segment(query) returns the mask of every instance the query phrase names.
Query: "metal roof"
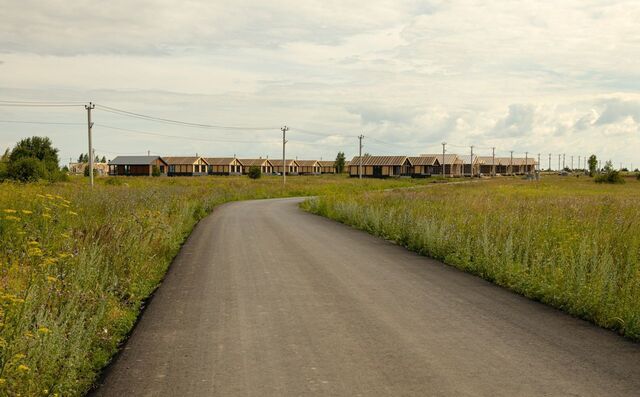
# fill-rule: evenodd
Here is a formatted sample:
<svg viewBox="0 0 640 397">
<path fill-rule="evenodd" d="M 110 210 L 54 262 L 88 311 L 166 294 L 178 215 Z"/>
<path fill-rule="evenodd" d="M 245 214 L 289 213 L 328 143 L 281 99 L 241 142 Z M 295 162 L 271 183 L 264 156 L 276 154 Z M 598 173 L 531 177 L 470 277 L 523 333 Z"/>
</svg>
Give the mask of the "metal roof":
<svg viewBox="0 0 640 397">
<path fill-rule="evenodd" d="M 362 156 L 362 166 L 402 166 L 409 159 L 405 156 Z M 356 156 L 352 159 L 350 164 L 355 166 L 360 165 L 360 156 Z"/>
<path fill-rule="evenodd" d="M 163 157 L 163 158 L 167 164 L 171 165 L 184 164 L 192 164 L 196 163 L 199 159 L 203 159 L 206 162 L 202 157 Z"/>
<path fill-rule="evenodd" d="M 418 156 L 416 157 L 408 157 L 411 164 L 415 166 L 434 165 L 438 165 L 440 164 L 438 158 L 434 156 L 428 157 L 430 156 Z"/>
<path fill-rule="evenodd" d="M 157 156 L 118 156 L 108 163 L 114 165 L 149 165 L 159 159 L 166 163 L 161 157 Z"/>
<path fill-rule="evenodd" d="M 223 165 L 229 165 L 235 160 L 237 160 L 242 165 L 243 165 L 241 161 L 236 159 L 237 158 L 229 157 L 225 157 L 223 158 L 204 158 L 205 161 L 210 165 L 220 166 Z"/>
<path fill-rule="evenodd" d="M 318 160 L 296 160 L 299 166 L 305 166 L 309 167 L 316 166 L 320 165 Z"/>
<path fill-rule="evenodd" d="M 323 167 L 334 167 L 335 165 L 335 161 L 324 161 L 322 160 L 317 162 Z"/>
<path fill-rule="evenodd" d="M 298 165 L 300 164 L 296 161 L 298 160 L 289 159 L 286 159 L 285 163 L 287 166 Z M 271 163 L 275 166 L 282 166 L 283 162 L 283 160 L 281 159 L 279 160 L 272 160 Z"/>
<path fill-rule="evenodd" d="M 462 164 L 462 160 L 460 158 L 457 154 L 449 153 L 448 153 L 444 155 L 444 164 Z M 440 152 L 440 154 L 435 153 L 437 154 L 421 154 L 420 157 L 436 157 L 441 165 L 443 162 L 443 156 Z"/>
<path fill-rule="evenodd" d="M 247 167 L 256 166 L 261 166 L 265 164 L 265 162 L 270 164 L 272 165 L 271 161 L 270 160 L 265 158 L 266 159 L 239 159 L 239 160 L 243 166 Z"/>
</svg>

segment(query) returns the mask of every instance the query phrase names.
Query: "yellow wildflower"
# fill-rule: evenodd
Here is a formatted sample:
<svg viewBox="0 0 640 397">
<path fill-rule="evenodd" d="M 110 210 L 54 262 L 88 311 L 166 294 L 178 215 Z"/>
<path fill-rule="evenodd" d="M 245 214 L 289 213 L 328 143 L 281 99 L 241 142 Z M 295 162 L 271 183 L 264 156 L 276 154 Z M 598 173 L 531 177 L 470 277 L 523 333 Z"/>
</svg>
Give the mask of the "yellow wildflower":
<svg viewBox="0 0 640 397">
<path fill-rule="evenodd" d="M 31 240 L 33 241 L 28 241 L 27 244 L 31 246 L 38 246 L 39 244 L 39 242 L 35 241 Z"/>
<path fill-rule="evenodd" d="M 4 209 L 4 212 L 10 214 L 16 213 L 18 211 L 14 209 Z"/>
<path fill-rule="evenodd" d="M 62 233 L 61 235 L 62 237 L 67 239 L 71 237 L 68 233 Z"/>
<path fill-rule="evenodd" d="M 6 340 L 4 338 L 0 337 L 0 348 L 3 348 L 7 346 Z"/>
<path fill-rule="evenodd" d="M 41 326 L 38 330 L 38 333 L 43 334 L 45 335 L 50 333 L 52 331 L 46 327 Z"/>
<path fill-rule="evenodd" d="M 34 334 L 33 333 L 29 331 L 25 331 L 24 334 L 25 337 L 29 338 L 33 338 L 34 336 Z"/>
<path fill-rule="evenodd" d="M 43 256 L 43 253 L 41 249 L 37 247 L 32 247 L 28 249 L 27 254 L 30 256 Z"/>
<path fill-rule="evenodd" d="M 45 196 L 41 194 L 36 194 L 37 197 L 44 198 Z"/>
<path fill-rule="evenodd" d="M 28 210 L 21 210 L 22 213 L 28 215 L 33 213 L 32 211 Z"/>
<path fill-rule="evenodd" d="M 53 283 L 58 281 L 59 280 L 55 277 L 51 276 L 47 276 L 47 279 L 48 281 Z"/>
<path fill-rule="evenodd" d="M 10 216 L 5 216 L 6 221 L 7 220 L 20 221 L 21 219 L 21 218 L 14 216 L 8 215 Z"/>
<path fill-rule="evenodd" d="M 51 218 L 51 215 L 46 213 L 41 215 L 43 216 L 41 217 L 46 218 Z"/>
<path fill-rule="evenodd" d="M 19 353 L 15 355 L 14 354 L 14 359 L 19 360 L 23 359 L 27 356 L 25 354 Z"/>
<path fill-rule="evenodd" d="M 29 372 L 30 370 L 31 369 L 27 366 L 23 364 L 22 364 L 17 367 L 18 372 L 19 371 L 24 372 Z"/>
<path fill-rule="evenodd" d="M 79 215 L 77 213 L 72 211 L 68 211 L 68 214 L 75 216 Z"/>
<path fill-rule="evenodd" d="M 63 197 L 59 195 L 55 195 L 56 198 L 60 200 L 64 200 L 64 198 Z"/>
<path fill-rule="evenodd" d="M 73 255 L 66 253 L 60 253 L 59 255 L 58 253 L 58 256 L 60 259 L 64 259 L 68 257 L 70 257 Z"/>
<path fill-rule="evenodd" d="M 3 378 L 0 378 L 0 385 L 4 385 L 6 382 L 7 381 Z"/>
</svg>

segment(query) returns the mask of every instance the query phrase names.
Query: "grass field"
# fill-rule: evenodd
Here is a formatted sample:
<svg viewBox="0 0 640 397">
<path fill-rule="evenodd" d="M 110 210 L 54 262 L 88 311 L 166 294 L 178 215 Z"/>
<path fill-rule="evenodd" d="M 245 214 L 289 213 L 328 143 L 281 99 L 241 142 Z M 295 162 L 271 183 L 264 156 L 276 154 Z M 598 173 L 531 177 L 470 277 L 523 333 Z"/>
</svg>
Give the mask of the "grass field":
<svg viewBox="0 0 640 397">
<path fill-rule="evenodd" d="M 418 253 L 436 258 L 529 297 L 549 304 L 635 339 L 640 339 L 640 182 L 630 178 L 625 185 L 601 185 L 588 178 L 558 177 L 550 176 L 536 182 L 507 178 L 464 184 L 435 185 L 422 189 L 398 191 L 341 194 L 307 200 L 303 205 L 308 211 L 334 219 L 396 242 Z"/>
<path fill-rule="evenodd" d="M 235 200 L 289 196 L 334 195 L 346 191 L 361 191 L 412 186 L 428 182 L 408 180 L 356 180 L 341 176 L 305 177 L 289 177 L 284 191 L 280 178 L 270 177 L 254 180 L 243 177 L 159 178 L 98 178 L 95 189 L 89 190 L 86 178 L 75 178 L 70 182 L 51 184 L 0 184 L 0 395 L 22 396 L 49 395 L 68 396 L 81 395 L 89 388 L 102 367 L 108 362 L 134 324 L 143 302 L 158 285 L 179 248 L 197 221 L 222 203 Z"/>
</svg>

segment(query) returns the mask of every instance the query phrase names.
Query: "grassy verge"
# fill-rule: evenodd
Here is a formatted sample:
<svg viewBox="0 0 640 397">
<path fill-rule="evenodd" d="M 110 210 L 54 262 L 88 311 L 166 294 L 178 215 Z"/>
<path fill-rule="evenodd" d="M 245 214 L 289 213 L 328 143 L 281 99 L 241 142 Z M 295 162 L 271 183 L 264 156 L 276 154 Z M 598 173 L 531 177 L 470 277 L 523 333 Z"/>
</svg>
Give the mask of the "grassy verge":
<svg viewBox="0 0 640 397">
<path fill-rule="evenodd" d="M 71 396 L 83 394 L 91 385 L 101 368 L 107 363 L 135 322 L 142 302 L 158 285 L 173 258 L 197 221 L 222 203 L 237 200 L 288 196 L 333 195 L 348 191 L 361 191 L 420 185 L 429 181 L 397 180 L 371 180 L 359 181 L 340 176 L 324 177 L 290 177 L 284 190 L 280 179 L 267 177 L 254 181 L 244 177 L 98 179 L 96 188 L 90 191 L 84 178 L 56 184 L 0 184 L 0 395 L 48 395 Z"/>
<path fill-rule="evenodd" d="M 443 185 L 428 189 L 336 195 L 306 201 L 303 205 L 308 211 L 325 216 L 397 242 L 418 253 L 436 258 L 527 296 L 554 306 L 635 339 L 640 339 L 640 214 L 640 183 L 635 182 L 624 185 L 595 185 L 590 178 L 571 178 L 549 177 L 536 183 L 512 179 L 495 180 L 477 184 Z"/>
</svg>

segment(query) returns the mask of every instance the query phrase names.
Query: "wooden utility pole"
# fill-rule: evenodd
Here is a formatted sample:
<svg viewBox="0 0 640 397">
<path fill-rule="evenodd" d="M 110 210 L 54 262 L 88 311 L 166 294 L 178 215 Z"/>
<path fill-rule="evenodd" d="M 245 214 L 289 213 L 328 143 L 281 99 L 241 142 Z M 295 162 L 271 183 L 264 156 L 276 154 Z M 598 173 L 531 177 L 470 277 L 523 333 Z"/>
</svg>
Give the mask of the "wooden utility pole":
<svg viewBox="0 0 640 397">
<path fill-rule="evenodd" d="M 362 149 L 363 145 L 362 144 L 362 140 L 364 137 L 364 135 L 362 134 L 358 137 L 359 141 L 359 164 L 358 171 L 359 179 L 362 179 L 362 166 L 363 162 L 362 155 Z"/>
<path fill-rule="evenodd" d="M 446 167 L 445 162 L 446 142 L 443 142 L 442 144 L 443 148 L 442 153 L 442 174 L 441 172 L 443 179 L 445 176 L 445 169 Z"/>
<path fill-rule="evenodd" d="M 528 176 L 530 174 L 528 164 L 528 152 L 525 152 L 525 171 Z"/>
<path fill-rule="evenodd" d="M 94 163 L 92 141 L 92 128 L 93 124 L 91 118 L 91 110 L 95 109 L 95 104 L 89 101 L 89 104 L 84 106 L 87 111 L 88 123 L 88 143 L 89 171 L 90 185 L 92 189 L 94 185 L 94 178 L 93 173 Z"/>
<path fill-rule="evenodd" d="M 474 175 L 473 164 L 473 150 L 474 146 L 472 144 L 470 147 L 470 176 L 472 179 Z"/>
<path fill-rule="evenodd" d="M 510 167 L 509 174 L 512 175 L 513 175 L 513 150 L 511 150 L 510 153 L 510 162 L 509 169 Z"/>
<path fill-rule="evenodd" d="M 495 161 L 495 147 L 492 147 L 492 176 L 494 177 L 496 176 Z"/>
<path fill-rule="evenodd" d="M 548 170 L 551 171 L 551 159 L 552 155 L 553 154 L 549 153 L 549 161 Z"/>
<path fill-rule="evenodd" d="M 289 128 L 287 126 L 283 126 L 281 129 L 283 136 L 282 134 L 282 138 L 283 162 L 283 187 L 287 186 L 286 185 L 286 167 L 285 163 L 286 157 L 286 143 L 288 142 L 286 139 L 286 132 Z"/>
</svg>

